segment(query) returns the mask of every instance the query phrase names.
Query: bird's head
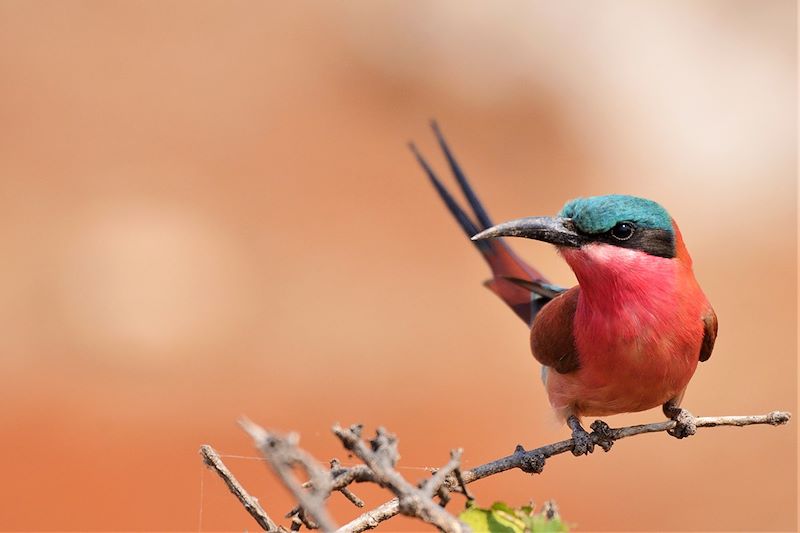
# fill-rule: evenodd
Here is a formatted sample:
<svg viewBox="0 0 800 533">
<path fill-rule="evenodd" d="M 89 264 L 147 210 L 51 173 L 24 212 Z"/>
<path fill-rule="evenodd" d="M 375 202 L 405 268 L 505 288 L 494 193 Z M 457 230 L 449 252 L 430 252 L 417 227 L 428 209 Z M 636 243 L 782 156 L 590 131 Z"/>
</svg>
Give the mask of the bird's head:
<svg viewBox="0 0 800 533">
<path fill-rule="evenodd" d="M 578 254 L 587 260 L 587 254 L 599 260 L 614 260 L 627 257 L 676 258 L 680 239 L 671 217 L 663 207 L 653 201 L 637 197 L 624 195 L 606 195 L 572 200 L 566 203 L 556 217 L 526 217 L 505 222 L 487 229 L 474 236 L 473 241 L 506 236 L 522 237 L 543 241 L 556 245 L 568 260 Z"/>
</svg>

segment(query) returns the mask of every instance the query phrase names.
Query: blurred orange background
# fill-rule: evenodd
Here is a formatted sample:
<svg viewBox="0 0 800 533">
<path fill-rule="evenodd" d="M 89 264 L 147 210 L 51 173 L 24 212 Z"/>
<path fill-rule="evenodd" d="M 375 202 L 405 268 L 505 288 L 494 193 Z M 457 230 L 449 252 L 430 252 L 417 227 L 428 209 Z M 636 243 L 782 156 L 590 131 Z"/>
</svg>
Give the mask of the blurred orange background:
<svg viewBox="0 0 800 533">
<path fill-rule="evenodd" d="M 426 123 L 436 116 L 495 220 L 556 212 L 568 198 L 614 192 L 640 195 L 661 201 L 680 224 L 700 281 L 719 315 L 720 335 L 714 355 L 696 374 L 684 403 L 697 415 L 752 414 L 796 407 L 797 377 L 796 251 L 796 9 L 794 1 L 598 2 L 41 2 L 1 1 L 0 6 L 0 205 L 1 437 L 0 529 L 241 530 L 257 526 L 197 456 L 203 442 L 229 455 L 257 455 L 236 421 L 243 413 L 267 427 L 300 432 L 303 445 L 320 459 L 348 459 L 328 430 L 333 422 L 384 425 L 399 435 L 405 475 L 416 480 L 428 474 L 415 468 L 445 464 L 450 447 L 464 447 L 467 467 L 510 453 L 518 442 L 530 447 L 566 438 L 569 431 L 553 422 L 523 325 L 481 283 L 488 271 L 433 193 L 404 144 L 413 138 L 444 176 L 446 168 Z M 793 530 L 797 524 L 797 423 L 788 426 L 708 429 L 683 442 L 658 434 L 622 441 L 609 454 L 551 459 L 541 477 L 511 471 L 473 485 L 480 503 L 557 500 L 563 516 L 579 530 Z M 259 461 L 230 457 L 226 463 L 276 519 L 292 506 L 289 495 Z M 513 242 L 519 252 L 562 285 L 575 282 L 569 269 L 546 244 Z M 608 418 L 613 426 L 662 420 L 660 410 Z M 359 512 L 336 494 L 331 508 L 341 524 Z M 385 491 L 357 485 L 356 492 L 375 505 L 389 497 Z M 382 525 L 383 530 L 417 530 L 422 524 L 399 518 Z"/>
</svg>

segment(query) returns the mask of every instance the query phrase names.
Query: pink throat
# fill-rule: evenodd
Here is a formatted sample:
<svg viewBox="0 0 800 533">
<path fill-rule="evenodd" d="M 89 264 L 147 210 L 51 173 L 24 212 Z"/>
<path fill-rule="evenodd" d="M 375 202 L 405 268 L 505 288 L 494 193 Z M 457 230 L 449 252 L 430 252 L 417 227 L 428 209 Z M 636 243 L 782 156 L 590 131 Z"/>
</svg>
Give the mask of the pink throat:
<svg viewBox="0 0 800 533">
<path fill-rule="evenodd" d="M 600 415 L 648 409 L 677 396 L 684 389 L 695 369 L 702 336 L 700 314 L 705 298 L 693 282 L 690 266 L 683 260 L 657 257 L 642 252 L 604 244 L 591 244 L 578 249 L 562 249 L 561 252 L 579 280 L 580 288 L 573 324 L 574 339 L 583 364 L 582 369 L 572 377 L 559 374 L 548 385 L 551 401 L 556 408 L 566 406 L 583 414 Z"/>
<path fill-rule="evenodd" d="M 654 322 L 658 320 L 657 316 L 674 307 L 674 300 L 679 271 L 682 267 L 679 260 L 653 256 L 640 251 L 604 244 L 592 244 L 579 248 L 560 249 L 562 254 L 578 278 L 581 290 L 579 307 L 583 313 L 595 311 L 609 317 L 621 314 L 634 314 L 638 321 Z"/>
</svg>

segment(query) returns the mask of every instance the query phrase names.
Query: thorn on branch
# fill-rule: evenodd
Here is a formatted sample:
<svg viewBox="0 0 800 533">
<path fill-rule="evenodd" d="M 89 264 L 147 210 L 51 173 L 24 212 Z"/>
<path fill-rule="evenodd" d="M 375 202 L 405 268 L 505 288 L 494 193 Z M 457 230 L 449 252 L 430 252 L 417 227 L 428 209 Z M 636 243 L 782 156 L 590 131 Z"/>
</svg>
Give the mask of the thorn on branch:
<svg viewBox="0 0 800 533">
<path fill-rule="evenodd" d="M 512 456 L 518 462 L 517 467 L 524 472 L 530 474 L 538 474 L 542 472 L 546 461 L 546 456 L 541 453 L 537 453 L 537 450 L 526 452 L 523 446 L 518 444 L 515 448 L 514 454 Z"/>
<path fill-rule="evenodd" d="M 290 526 L 290 530 L 293 531 L 300 531 L 303 525 L 303 523 L 299 516 L 295 515 L 296 516 L 292 516 L 292 518 Z"/>
<path fill-rule="evenodd" d="M 297 514 L 294 518 L 298 519 L 303 526 L 310 530 L 318 529 L 319 527 L 313 520 L 308 517 L 308 513 L 301 507 L 300 507 Z"/>
<path fill-rule="evenodd" d="M 375 437 L 369 441 L 371 449 L 375 454 L 375 459 L 382 462 L 389 468 L 394 468 L 400 457 L 397 446 L 397 436 L 387 431 L 384 427 L 377 428 Z"/>
<path fill-rule="evenodd" d="M 520 463 L 519 468 L 524 472 L 530 474 L 540 474 L 544 468 L 546 460 L 544 454 L 533 454 L 527 453 L 520 458 Z"/>
<path fill-rule="evenodd" d="M 558 516 L 558 510 L 555 502 L 551 500 L 547 500 L 543 505 L 543 513 L 548 520 L 552 520 Z"/>
</svg>

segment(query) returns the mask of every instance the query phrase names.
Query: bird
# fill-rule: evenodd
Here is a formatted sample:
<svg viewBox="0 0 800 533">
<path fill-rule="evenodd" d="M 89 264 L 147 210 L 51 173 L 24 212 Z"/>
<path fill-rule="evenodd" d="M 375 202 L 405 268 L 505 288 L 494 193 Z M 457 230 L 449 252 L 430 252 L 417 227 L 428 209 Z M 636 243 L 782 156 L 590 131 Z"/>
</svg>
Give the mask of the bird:
<svg viewBox="0 0 800 533">
<path fill-rule="evenodd" d="M 576 198 L 566 202 L 556 216 L 527 216 L 495 225 L 475 193 L 436 122 L 431 121 L 432 130 L 471 212 L 462 208 L 412 141 L 408 146 L 447 208 L 488 264 L 493 276 L 484 283 L 530 328 L 530 346 L 533 356 L 541 365 L 541 378 L 556 416 L 570 428 L 575 456 L 592 453 L 595 441 L 582 424 L 582 418 L 643 411 L 661 406 L 665 416 L 676 422 L 668 433 L 677 438 L 688 437 L 696 432 L 695 416 L 681 405 L 687 386 L 699 363 L 710 359 L 718 332 L 717 316 L 693 274 L 692 261 L 676 222 L 660 204 L 649 199 L 620 194 Z M 505 241 L 506 237 L 526 238 L 553 244 L 579 281 L 574 287 L 565 288 L 549 282 L 538 270 L 521 259 Z M 599 419 L 591 427 L 598 432 L 609 427 Z M 610 441 L 601 444 L 607 452 Z"/>
</svg>

